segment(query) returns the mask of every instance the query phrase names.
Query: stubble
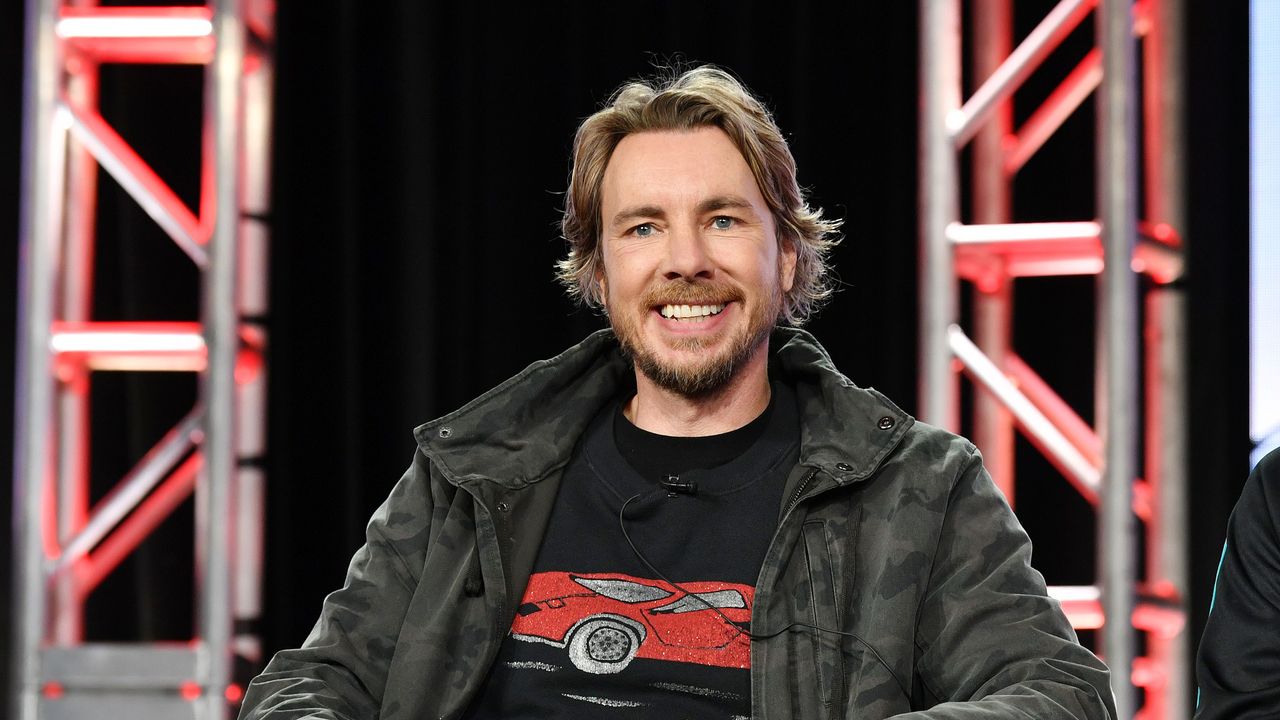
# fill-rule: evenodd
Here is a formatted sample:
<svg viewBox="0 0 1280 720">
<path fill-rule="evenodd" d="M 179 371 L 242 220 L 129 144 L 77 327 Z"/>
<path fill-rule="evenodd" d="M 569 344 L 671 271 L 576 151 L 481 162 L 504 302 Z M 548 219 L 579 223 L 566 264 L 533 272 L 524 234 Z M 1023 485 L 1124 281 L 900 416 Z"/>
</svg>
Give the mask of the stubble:
<svg viewBox="0 0 1280 720">
<path fill-rule="evenodd" d="M 706 353 L 700 360 L 678 363 L 664 361 L 650 348 L 646 346 L 639 325 L 644 321 L 630 312 L 617 312 L 605 301 L 611 324 L 623 351 L 638 370 L 657 386 L 685 397 L 697 399 L 712 396 L 725 387 L 767 341 L 780 315 L 783 301 L 780 284 L 773 287 L 769 302 L 758 306 L 751 312 L 746 326 L 729 339 L 729 346 L 719 349 L 708 347 L 707 338 L 693 337 L 680 339 L 673 345 L 676 349 L 690 353 Z M 639 301 L 646 313 L 653 306 L 666 303 L 696 305 L 741 301 L 743 296 L 735 289 L 720 285 L 675 281 L 649 289 Z"/>
</svg>

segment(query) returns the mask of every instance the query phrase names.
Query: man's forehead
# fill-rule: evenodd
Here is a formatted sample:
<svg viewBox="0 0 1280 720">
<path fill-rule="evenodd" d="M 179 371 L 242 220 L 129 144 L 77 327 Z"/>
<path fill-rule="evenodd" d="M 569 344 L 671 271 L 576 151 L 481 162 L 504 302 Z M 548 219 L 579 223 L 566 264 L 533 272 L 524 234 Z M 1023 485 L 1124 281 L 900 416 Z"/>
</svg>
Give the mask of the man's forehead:
<svg viewBox="0 0 1280 720">
<path fill-rule="evenodd" d="M 722 208 L 736 204 L 754 206 L 764 201 L 748 164 L 730 137 L 717 127 L 709 126 L 689 130 L 647 131 L 626 136 L 617 144 L 602 179 L 603 202 L 609 205 L 674 202 L 702 205 L 719 203 Z"/>
<path fill-rule="evenodd" d="M 653 162 L 667 161 L 694 156 L 705 158 L 713 157 L 720 162 L 739 161 L 745 168 L 746 160 L 738 147 L 726 132 L 715 126 L 700 126 L 687 129 L 647 130 L 628 134 L 619 141 L 611 154 L 608 167 L 613 167 L 620 161 L 646 160 Z"/>
</svg>

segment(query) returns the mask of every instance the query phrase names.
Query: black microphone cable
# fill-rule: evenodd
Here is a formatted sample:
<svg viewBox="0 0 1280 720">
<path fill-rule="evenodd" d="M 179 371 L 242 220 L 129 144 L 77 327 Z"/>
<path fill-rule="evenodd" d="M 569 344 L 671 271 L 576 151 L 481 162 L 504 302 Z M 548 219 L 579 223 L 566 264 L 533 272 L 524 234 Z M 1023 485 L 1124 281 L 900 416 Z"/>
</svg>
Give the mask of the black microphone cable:
<svg viewBox="0 0 1280 720">
<path fill-rule="evenodd" d="M 727 624 L 752 641 L 764 640 L 779 636 L 795 628 L 806 628 L 818 631 L 852 638 L 868 650 L 893 678 L 905 697 L 911 698 L 910 692 L 892 667 L 885 661 L 876 648 L 855 633 L 833 629 L 799 621 L 793 622 L 774 632 L 757 634 L 752 632 L 742 623 L 732 620 L 718 608 L 699 595 L 689 591 L 669 578 L 655 567 L 641 552 L 632 540 L 626 528 L 624 516 L 626 507 L 632 502 L 640 498 L 642 494 L 635 494 L 624 501 L 619 511 L 618 518 L 621 531 L 625 540 L 641 563 L 646 568 L 660 579 L 699 602 L 715 613 Z"/>
</svg>

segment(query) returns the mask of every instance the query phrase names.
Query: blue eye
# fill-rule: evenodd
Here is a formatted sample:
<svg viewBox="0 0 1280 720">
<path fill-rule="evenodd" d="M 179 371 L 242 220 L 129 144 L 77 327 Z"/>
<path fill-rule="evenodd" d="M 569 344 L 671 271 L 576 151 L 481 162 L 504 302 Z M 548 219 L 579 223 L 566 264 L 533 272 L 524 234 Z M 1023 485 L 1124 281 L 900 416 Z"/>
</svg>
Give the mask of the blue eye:
<svg viewBox="0 0 1280 720">
<path fill-rule="evenodd" d="M 650 237 L 654 231 L 653 225 L 646 223 L 636 226 L 633 231 L 637 237 Z"/>
<path fill-rule="evenodd" d="M 732 217 L 720 216 L 713 219 L 713 228 L 720 230 L 726 230 L 731 228 L 734 221 Z"/>
</svg>

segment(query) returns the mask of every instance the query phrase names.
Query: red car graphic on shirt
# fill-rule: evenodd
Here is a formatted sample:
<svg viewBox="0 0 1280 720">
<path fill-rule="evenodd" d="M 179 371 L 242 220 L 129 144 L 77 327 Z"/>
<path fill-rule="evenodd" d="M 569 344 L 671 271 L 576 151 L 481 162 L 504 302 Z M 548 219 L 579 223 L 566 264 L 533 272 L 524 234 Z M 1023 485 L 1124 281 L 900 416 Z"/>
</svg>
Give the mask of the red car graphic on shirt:
<svg viewBox="0 0 1280 720">
<path fill-rule="evenodd" d="M 750 642 L 744 631 L 750 619 L 754 588 L 748 585 L 720 582 L 687 582 L 678 588 L 669 583 L 615 574 L 579 574 L 563 572 L 545 572 L 532 575 L 511 630 L 513 638 L 567 648 L 570 661 L 581 671 L 599 674 L 618 673 L 637 657 L 737 668 L 749 668 Z"/>
</svg>

